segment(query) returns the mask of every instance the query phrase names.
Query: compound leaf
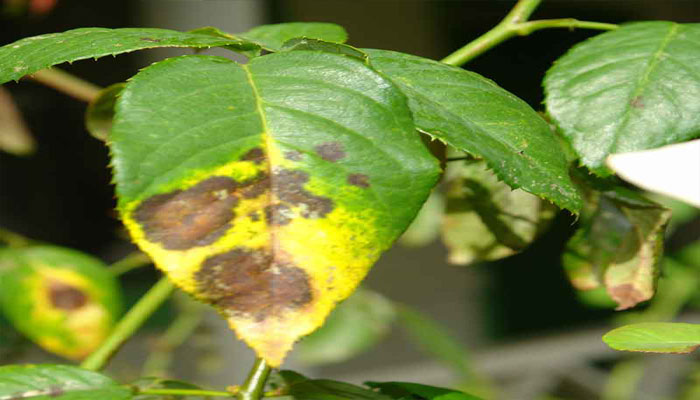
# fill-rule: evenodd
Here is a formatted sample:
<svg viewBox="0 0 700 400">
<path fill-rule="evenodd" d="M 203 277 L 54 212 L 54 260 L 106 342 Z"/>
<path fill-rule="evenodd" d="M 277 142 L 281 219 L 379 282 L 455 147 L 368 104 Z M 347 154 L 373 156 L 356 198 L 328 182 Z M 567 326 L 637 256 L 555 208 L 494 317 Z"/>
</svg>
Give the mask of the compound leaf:
<svg viewBox="0 0 700 400">
<path fill-rule="evenodd" d="M 95 372 L 65 365 L 12 365 L 0 367 L 0 399 L 63 400 L 127 400 L 132 398 L 131 390 L 118 384 L 110 378 Z"/>
<path fill-rule="evenodd" d="M 220 57 L 190 56 L 168 59 L 143 70 L 130 81 L 118 99 L 111 139 L 119 208 L 133 238 L 181 288 L 222 311 L 238 335 L 272 365 L 278 367 L 294 341 L 319 327 L 336 303 L 349 296 L 377 258 L 402 233 L 418 211 L 438 178 L 439 166 L 416 134 L 404 96 L 386 79 L 355 58 L 321 52 L 293 51 L 258 57 L 245 66 Z"/>
<path fill-rule="evenodd" d="M 563 134 L 572 144 L 582 163 L 600 174 L 610 174 L 603 164 L 609 154 L 648 149 L 697 137 L 700 133 L 700 75 L 696 72 L 700 67 L 700 24 L 680 24 L 672 22 L 656 21 L 629 24 L 594 37 L 574 47 L 556 62 L 546 75 L 544 82 L 547 110 Z"/>
<path fill-rule="evenodd" d="M 10 81 L 60 63 L 120 54 L 137 50 L 164 47 L 183 47 L 198 48 L 225 47 L 242 51 L 251 51 L 259 48 L 258 45 L 239 38 L 216 37 L 211 35 L 180 32 L 171 30 L 152 28 L 121 28 L 117 29 L 101 28 L 81 28 L 59 33 L 48 34 L 26 38 L 0 47 L 0 84 Z"/>
<path fill-rule="evenodd" d="M 607 345 L 616 350 L 661 353 L 689 353 L 700 347 L 700 325 L 696 324 L 663 322 L 650 322 L 629 325 L 614 329 L 603 336 L 603 340 Z"/>
<path fill-rule="evenodd" d="M 489 80 L 475 73 L 427 59 L 397 52 L 366 49 L 373 67 L 390 77 L 407 96 L 418 128 L 431 136 L 440 140 L 459 150 L 484 159 L 497 176 L 513 188 L 519 188 L 548 200 L 575 213 L 579 211 L 582 200 L 568 173 L 568 165 L 557 139 L 546 122 L 526 103 Z"/>
</svg>

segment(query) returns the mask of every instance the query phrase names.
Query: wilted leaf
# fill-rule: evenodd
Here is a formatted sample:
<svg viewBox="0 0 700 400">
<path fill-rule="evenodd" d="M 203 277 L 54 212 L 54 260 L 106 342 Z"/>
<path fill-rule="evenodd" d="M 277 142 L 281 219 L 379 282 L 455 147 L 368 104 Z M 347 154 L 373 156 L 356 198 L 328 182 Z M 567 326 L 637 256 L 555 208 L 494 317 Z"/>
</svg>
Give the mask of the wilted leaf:
<svg viewBox="0 0 700 400">
<path fill-rule="evenodd" d="M 122 28 L 118 29 L 98 28 L 81 28 L 63 32 L 30 37 L 0 47 L 0 84 L 10 81 L 60 63 L 120 54 L 142 49 L 166 47 L 185 47 L 198 48 L 225 47 L 242 51 L 250 51 L 259 48 L 256 44 L 237 38 L 233 39 L 193 33 L 187 33 L 155 28 Z"/>
<path fill-rule="evenodd" d="M 34 140 L 9 92 L 0 86 L 0 150 L 17 155 L 26 155 L 34 152 L 36 145 Z"/>
<path fill-rule="evenodd" d="M 655 280 L 658 275 L 659 264 L 663 251 L 663 243 L 665 227 L 670 217 L 670 210 L 650 201 L 640 195 L 620 187 L 602 193 L 591 192 L 589 201 L 590 207 L 583 212 L 579 229 L 568 243 L 563 258 L 563 265 L 573 285 L 580 290 L 592 290 L 603 284 L 612 299 L 618 303 L 618 310 L 630 308 L 641 302 L 648 300 L 653 296 Z"/>
<path fill-rule="evenodd" d="M 512 188 L 518 188 L 544 198 L 577 214 L 582 204 L 581 196 L 569 177 L 567 161 L 557 139 L 546 122 L 523 101 L 478 74 L 427 59 L 401 53 L 379 50 L 363 50 L 369 54 L 372 66 L 391 78 L 407 96 L 418 128 L 431 136 L 473 156 L 483 158 L 497 175 Z"/>
<path fill-rule="evenodd" d="M 233 330 L 273 366 L 278 366 L 294 341 L 319 327 L 336 303 L 348 297 L 382 252 L 403 232 L 427 197 L 439 174 L 438 164 L 416 134 L 405 98 L 392 84 L 357 59 L 322 52 L 298 51 L 269 54 L 242 65 L 220 57 L 189 56 L 170 59 L 150 66 L 131 79 L 119 98 L 111 140 L 120 212 L 134 239 L 180 287 L 202 300 L 215 305 L 229 320 Z"/>
<path fill-rule="evenodd" d="M 394 399 L 407 400 L 480 400 L 478 397 L 456 390 L 414 383 L 402 382 L 366 382 L 365 384 L 371 388 L 378 389 L 381 394 L 387 395 Z"/>
<path fill-rule="evenodd" d="M 236 36 L 255 43 L 269 51 L 277 51 L 281 50 L 286 41 L 296 38 L 306 38 L 317 39 L 328 42 L 343 43 L 348 39 L 347 34 L 344 28 L 338 25 L 330 23 L 309 22 L 295 22 L 291 23 L 271 24 L 256 27 L 246 32 L 238 34 Z"/>
<path fill-rule="evenodd" d="M 107 336 L 121 311 L 121 296 L 117 281 L 109 273 L 102 262 L 92 257 L 74 250 L 49 246 L 37 246 L 14 249 L 5 249 L 0 254 L 3 263 L 10 263 L 14 267 L 0 272 L 0 307 L 13 325 L 25 335 L 47 350 L 71 359 L 80 359 L 94 351 Z"/>
<path fill-rule="evenodd" d="M 484 162 L 470 161 L 468 162 L 453 162 L 448 165 L 445 178 L 447 182 L 447 211 L 444 215 L 442 224 L 442 238 L 449 250 L 448 261 L 453 264 L 464 265 L 483 260 L 494 260 L 512 255 L 525 249 L 549 224 L 556 214 L 556 208 L 537 197 L 518 189 L 513 190 L 488 170 Z"/>
<path fill-rule="evenodd" d="M 617 29 L 594 37 L 574 47 L 556 62 L 546 75 L 544 82 L 547 111 L 578 153 L 583 164 L 602 174 L 610 173 L 603 164 L 609 154 L 649 149 L 698 137 L 700 130 L 700 77 L 696 72 L 700 67 L 700 24 L 679 24 L 672 22 L 654 21 L 628 24 Z"/>
<path fill-rule="evenodd" d="M 21 399 L 42 400 L 127 400 L 132 398 L 132 392 L 127 388 L 119 385 L 111 379 L 98 373 L 66 365 L 12 365 L 0 367 L 0 399 L 7 400 Z"/>
<path fill-rule="evenodd" d="M 112 127 L 114 115 L 114 109 L 118 95 L 124 89 L 125 83 L 118 83 L 109 86 L 101 91 L 95 100 L 91 101 L 86 109 L 85 120 L 86 127 L 92 136 L 102 141 L 107 142 Z"/>
<path fill-rule="evenodd" d="M 367 290 L 359 290 L 338 306 L 330 315 L 322 327 L 299 343 L 297 350 L 301 361 L 310 364 L 324 364 L 345 361 L 369 349 L 386 337 L 390 330 L 395 316 L 395 312 L 392 303 L 378 293 Z"/>
<path fill-rule="evenodd" d="M 434 190 L 426 201 L 416 217 L 409 227 L 399 239 L 399 244 L 409 247 L 418 247 L 425 246 L 435 241 L 438 237 L 440 233 L 441 223 L 445 210 L 445 200 L 444 196 L 441 192 Z"/>
<path fill-rule="evenodd" d="M 607 345 L 616 350 L 661 353 L 690 353 L 700 346 L 700 325 L 683 323 L 659 322 L 651 322 L 628 325 L 612 330 L 603 336 L 603 340 Z"/>
</svg>

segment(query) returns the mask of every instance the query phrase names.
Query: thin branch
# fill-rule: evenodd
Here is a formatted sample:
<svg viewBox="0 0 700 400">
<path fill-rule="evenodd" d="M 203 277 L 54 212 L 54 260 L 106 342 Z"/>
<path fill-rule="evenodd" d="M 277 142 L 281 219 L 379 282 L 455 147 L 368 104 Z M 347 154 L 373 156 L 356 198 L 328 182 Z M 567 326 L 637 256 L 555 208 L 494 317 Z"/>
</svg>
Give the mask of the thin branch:
<svg viewBox="0 0 700 400">
<path fill-rule="evenodd" d="M 236 396 L 233 393 L 225 392 L 204 390 L 188 389 L 146 389 L 137 391 L 139 395 L 153 395 L 196 396 L 221 397 L 227 397 L 232 398 Z"/>
<path fill-rule="evenodd" d="M 31 75 L 26 76 L 30 79 L 45 85 L 84 102 L 90 102 L 97 98 L 101 89 L 100 87 L 77 77 L 59 69 L 53 68 L 38 71 Z"/>
<path fill-rule="evenodd" d="M 271 369 L 263 359 L 258 358 L 250 372 L 250 373 L 244 384 L 240 388 L 236 395 L 239 400 L 258 400 L 262 397 L 265 385 Z"/>
<path fill-rule="evenodd" d="M 142 252 L 137 251 L 128 255 L 122 259 L 110 265 L 109 269 L 110 273 L 115 276 L 119 276 L 138 268 L 148 265 L 152 264 L 152 261 L 149 256 Z"/>
</svg>

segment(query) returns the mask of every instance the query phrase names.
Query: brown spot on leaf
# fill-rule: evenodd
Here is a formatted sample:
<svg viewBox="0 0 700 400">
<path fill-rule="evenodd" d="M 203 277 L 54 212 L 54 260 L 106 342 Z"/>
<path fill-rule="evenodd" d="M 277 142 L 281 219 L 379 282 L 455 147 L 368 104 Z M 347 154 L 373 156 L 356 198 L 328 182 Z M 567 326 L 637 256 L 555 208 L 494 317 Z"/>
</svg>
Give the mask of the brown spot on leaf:
<svg viewBox="0 0 700 400">
<path fill-rule="evenodd" d="M 291 220 L 289 213 L 291 211 L 289 206 L 279 203 L 281 204 L 275 204 L 269 205 L 264 209 L 266 220 L 269 225 L 277 225 L 277 226 L 290 224 Z"/>
<path fill-rule="evenodd" d="M 618 303 L 617 311 L 623 310 L 631 308 L 644 301 L 649 300 L 649 296 L 641 292 L 631 284 L 622 284 L 617 286 L 609 288 L 608 291 L 613 300 Z"/>
<path fill-rule="evenodd" d="M 359 187 L 366 188 L 370 187 L 369 178 L 367 175 L 363 174 L 350 174 L 347 179 L 347 182 L 351 185 L 357 186 Z"/>
<path fill-rule="evenodd" d="M 161 39 L 150 38 L 146 37 L 143 37 L 139 39 L 142 41 L 150 42 L 154 43 L 158 43 L 162 41 Z"/>
<path fill-rule="evenodd" d="M 642 98 L 641 96 L 637 96 L 630 101 L 630 105 L 635 108 L 644 108 L 645 106 L 642 100 Z"/>
<path fill-rule="evenodd" d="M 59 397 L 65 394 L 64 389 L 59 386 L 51 386 L 49 389 L 49 393 L 48 393 L 50 397 Z"/>
<path fill-rule="evenodd" d="M 252 199 L 257 197 L 268 191 L 270 187 L 270 182 L 269 177 L 265 174 L 259 174 L 255 179 L 249 182 L 247 188 L 246 186 L 242 193 L 244 198 L 248 199 Z"/>
<path fill-rule="evenodd" d="M 288 262 L 274 260 L 266 250 L 235 249 L 228 252 L 210 257 L 202 264 L 202 268 L 196 273 L 199 291 L 206 300 L 226 310 L 252 317 L 259 321 L 263 320 L 270 316 L 279 315 L 286 309 L 296 309 L 309 303 L 312 299 L 311 289 L 307 275 L 303 270 Z"/>
<path fill-rule="evenodd" d="M 292 170 L 282 169 L 274 173 L 273 181 L 275 185 L 274 189 L 276 194 L 280 200 L 291 205 L 301 207 L 301 215 L 305 218 L 321 218 L 333 210 L 334 206 L 332 200 L 328 198 L 315 195 L 307 191 L 303 186 L 309 179 L 308 173 L 298 170 Z"/>
<path fill-rule="evenodd" d="M 321 144 L 315 147 L 316 152 L 325 160 L 332 162 L 335 162 L 345 157 L 346 155 L 343 144 L 339 142 L 329 142 Z"/>
<path fill-rule="evenodd" d="M 251 161 L 255 163 L 255 164 L 259 164 L 263 162 L 265 159 L 265 155 L 262 149 L 260 148 L 254 148 L 252 149 L 242 156 L 241 160 L 246 161 Z"/>
<path fill-rule="evenodd" d="M 82 307 L 87 303 L 88 299 L 87 295 L 79 289 L 73 286 L 57 281 L 51 281 L 48 286 L 48 296 L 52 305 L 57 308 L 70 311 L 78 309 Z"/>
<path fill-rule="evenodd" d="M 247 215 L 251 218 L 252 221 L 256 222 L 260 220 L 260 217 L 258 212 L 252 212 Z"/>
<path fill-rule="evenodd" d="M 297 151 L 288 151 L 283 153 L 283 155 L 285 159 L 292 161 L 300 161 L 303 159 L 303 155 L 301 152 Z"/>
</svg>

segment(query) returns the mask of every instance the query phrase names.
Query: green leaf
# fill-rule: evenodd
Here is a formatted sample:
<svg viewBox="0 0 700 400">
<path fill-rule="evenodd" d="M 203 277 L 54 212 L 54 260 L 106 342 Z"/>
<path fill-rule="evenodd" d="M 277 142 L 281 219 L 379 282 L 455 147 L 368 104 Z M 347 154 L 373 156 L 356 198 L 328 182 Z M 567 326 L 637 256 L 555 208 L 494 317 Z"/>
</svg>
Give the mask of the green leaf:
<svg viewBox="0 0 700 400">
<path fill-rule="evenodd" d="M 30 154 L 34 152 L 36 148 L 36 143 L 23 118 L 20 111 L 8 91 L 0 86 L 0 151 L 4 151 L 8 153 L 21 156 Z"/>
<path fill-rule="evenodd" d="M 176 389 L 199 390 L 203 390 L 198 386 L 190 383 L 177 380 L 153 377 L 147 377 L 143 378 L 140 378 L 129 385 L 135 389 L 136 394 L 131 400 L 207 400 L 213 398 L 210 396 L 192 396 L 152 394 L 137 394 L 140 392 L 145 390 L 162 389 Z"/>
<path fill-rule="evenodd" d="M 485 160 L 496 175 L 514 189 L 519 188 L 548 200 L 575 213 L 579 211 L 582 199 L 569 177 L 567 162 L 556 138 L 546 122 L 523 101 L 478 74 L 427 59 L 401 53 L 379 50 L 363 50 L 369 54 L 372 66 L 392 79 L 408 97 L 418 129 L 460 150 Z"/>
<path fill-rule="evenodd" d="M 301 50 L 320 51 L 348 56 L 356 58 L 364 62 L 368 62 L 368 55 L 362 51 L 354 47 L 348 45 L 315 39 L 303 38 L 295 38 L 284 43 L 282 50 L 285 51 L 296 51 Z"/>
<path fill-rule="evenodd" d="M 381 394 L 369 389 L 343 382 L 323 379 L 309 379 L 293 371 L 279 371 L 277 378 L 281 381 L 275 390 L 293 400 L 391 400 L 392 398 Z M 275 400 L 283 397 L 274 397 Z"/>
<path fill-rule="evenodd" d="M 71 359 L 81 359 L 95 350 L 108 335 L 121 312 L 121 294 L 118 283 L 100 260 L 74 250 L 51 246 L 36 246 L 13 249 L 6 249 L 0 253 L 0 263 L 7 263 L 11 267 L 0 272 L 0 308 L 16 329 L 45 349 Z"/>
<path fill-rule="evenodd" d="M 66 365 L 12 365 L 0 367 L 0 399 L 65 400 L 127 400 L 132 398 L 132 392 L 127 388 L 119 385 L 111 379 L 98 373 Z"/>
<path fill-rule="evenodd" d="M 48 34 L 26 38 L 4 46 L 0 48 L 0 84 L 10 81 L 60 63 L 120 54 L 143 49 L 165 47 L 182 47 L 199 48 L 222 47 L 234 48 L 240 51 L 249 51 L 258 48 L 256 44 L 240 39 L 231 39 L 202 34 L 186 33 L 163 29 L 149 28 L 122 28 L 118 29 L 98 28 L 81 28 L 60 33 Z"/>
<path fill-rule="evenodd" d="M 246 32 L 238 34 L 236 36 L 260 45 L 264 49 L 270 51 L 277 51 L 281 50 L 286 41 L 296 38 L 304 38 L 317 39 L 328 42 L 343 43 L 347 40 L 348 36 L 344 28 L 336 24 L 312 22 L 311 23 L 293 22 L 258 26 Z"/>
<path fill-rule="evenodd" d="M 583 212 L 580 227 L 568 243 L 563 258 L 563 265 L 573 285 L 580 290 L 591 290 L 603 285 L 612 299 L 618 303 L 618 310 L 628 309 L 639 303 L 650 299 L 654 293 L 655 280 L 659 273 L 659 265 L 663 251 L 663 243 L 665 228 L 670 218 L 670 210 L 648 200 L 636 193 L 619 186 L 601 193 L 593 190 L 589 194 L 589 205 Z"/>
<path fill-rule="evenodd" d="M 697 137 L 700 132 L 700 77 L 696 72 L 700 67 L 700 24 L 679 24 L 672 22 L 656 21 L 629 24 L 590 39 L 574 47 L 554 64 L 544 79 L 547 111 L 578 153 L 582 163 L 600 174 L 610 174 L 604 165 L 606 155 L 653 148 Z"/>
<path fill-rule="evenodd" d="M 399 321 L 402 327 L 408 332 L 410 338 L 425 352 L 451 368 L 462 378 L 468 380 L 475 377 L 472 366 L 470 362 L 471 357 L 464 345 L 457 340 L 452 333 L 447 331 L 442 325 L 427 315 L 404 305 L 397 307 Z"/>
<path fill-rule="evenodd" d="M 395 311 L 391 302 L 376 292 L 360 289 L 336 308 L 330 315 L 322 327 L 299 343 L 298 348 L 298 354 L 300 361 L 309 364 L 323 364 L 341 362 L 350 359 L 374 346 L 387 336 L 391 328 L 395 315 Z"/>
<path fill-rule="evenodd" d="M 479 261 L 500 259 L 517 253 L 523 250 L 541 233 L 547 228 L 556 214 L 556 208 L 537 197 L 518 189 L 513 190 L 501 181 L 480 160 L 466 162 L 452 162 L 448 165 L 445 177 L 447 184 L 447 211 L 442 218 L 442 237 L 449 251 L 448 260 L 452 264 L 465 265 Z"/>
<path fill-rule="evenodd" d="M 118 100 L 111 139 L 119 208 L 133 238 L 180 287 L 223 312 L 236 332 L 273 366 L 278 366 L 294 341 L 318 328 L 336 303 L 349 296 L 379 256 L 394 242 L 415 216 L 439 176 L 439 166 L 416 133 L 405 98 L 389 81 L 357 59 L 322 52 L 292 51 L 257 57 L 244 66 L 220 57 L 188 56 L 169 59 L 145 69 L 130 80 Z M 251 283 L 246 280 L 249 273 L 256 277 Z"/>
<path fill-rule="evenodd" d="M 125 86 L 125 83 L 118 83 L 109 86 L 101 91 L 95 99 L 88 104 L 85 116 L 85 121 L 86 127 L 92 136 L 102 141 L 107 142 L 111 131 L 114 115 L 114 109 L 117 98 Z"/>
<path fill-rule="evenodd" d="M 381 393 L 389 396 L 395 399 L 407 400 L 411 399 L 420 400 L 480 400 L 478 397 L 456 390 L 414 383 L 402 382 L 366 382 L 365 384 L 371 388 L 378 389 Z"/>
<path fill-rule="evenodd" d="M 445 212 L 445 201 L 444 196 L 441 192 L 434 190 L 426 201 L 416 217 L 404 234 L 399 238 L 399 243 L 407 247 L 419 247 L 426 246 L 434 242 L 438 237 L 440 233 L 441 221 Z"/>
<path fill-rule="evenodd" d="M 616 350 L 643 352 L 684 354 L 694 351 L 700 344 L 700 325 L 684 323 L 658 322 L 650 322 L 629 325 L 614 329 L 603 336 L 603 340 L 607 345 Z"/>
</svg>

